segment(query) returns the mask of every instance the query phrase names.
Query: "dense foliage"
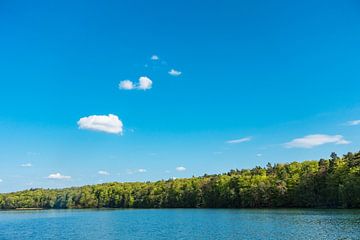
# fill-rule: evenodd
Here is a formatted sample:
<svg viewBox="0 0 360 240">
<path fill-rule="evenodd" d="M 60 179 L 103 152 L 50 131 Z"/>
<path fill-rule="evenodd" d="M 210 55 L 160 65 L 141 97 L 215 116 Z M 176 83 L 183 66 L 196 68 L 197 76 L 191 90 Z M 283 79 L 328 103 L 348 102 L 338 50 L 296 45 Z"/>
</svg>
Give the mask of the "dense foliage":
<svg viewBox="0 0 360 240">
<path fill-rule="evenodd" d="M 334 152 L 328 160 L 296 162 L 286 164 L 267 164 L 266 168 L 257 167 L 250 170 L 232 170 L 226 174 L 216 175 L 205 175 L 201 177 L 141 183 L 112 183 L 63 189 L 32 189 L 24 191 L 0 195 L 0 209 L 33 208 L 197 208 L 201 207 L 208 208 L 245 208 L 268 207 L 317 207 L 340 208 L 360 208 L 360 153 L 349 153 L 339 158 Z"/>
</svg>

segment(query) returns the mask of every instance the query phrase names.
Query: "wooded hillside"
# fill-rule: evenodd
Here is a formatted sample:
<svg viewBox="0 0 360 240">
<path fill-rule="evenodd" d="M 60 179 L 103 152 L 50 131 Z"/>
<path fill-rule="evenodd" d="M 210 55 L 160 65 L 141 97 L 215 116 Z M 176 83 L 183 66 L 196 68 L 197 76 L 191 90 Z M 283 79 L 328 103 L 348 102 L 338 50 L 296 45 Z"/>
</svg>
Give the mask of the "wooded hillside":
<svg viewBox="0 0 360 240">
<path fill-rule="evenodd" d="M 56 190 L 48 189 L 32 189 L 24 191 L 0 195 L 0 209 L 33 208 L 203 208 L 224 208 L 297 207 L 360 208 L 360 152 L 354 154 L 349 153 L 339 158 L 334 152 L 329 159 L 323 159 L 316 161 L 295 162 L 283 164 L 267 164 L 266 168 L 258 167 L 252 169 L 236 170 L 223 174 L 172 180 L 165 180 L 154 182 L 138 183 L 118 183 L 118 182 Z"/>
</svg>

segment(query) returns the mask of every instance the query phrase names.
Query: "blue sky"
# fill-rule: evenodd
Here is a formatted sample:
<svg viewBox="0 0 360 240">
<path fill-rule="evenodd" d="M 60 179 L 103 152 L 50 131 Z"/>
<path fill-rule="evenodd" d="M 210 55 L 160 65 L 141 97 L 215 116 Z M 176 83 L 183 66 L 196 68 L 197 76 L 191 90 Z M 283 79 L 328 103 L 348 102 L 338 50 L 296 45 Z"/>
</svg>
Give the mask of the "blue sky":
<svg viewBox="0 0 360 240">
<path fill-rule="evenodd" d="M 355 1 L 208 1 L 131 1 L 31 1 L 0 1 L 0 193 L 35 187 L 62 187 L 113 181 L 145 181 L 225 172 L 234 168 L 248 168 L 268 163 L 296 161 L 326 157 L 334 150 L 340 154 L 359 150 L 360 136 L 360 80 L 360 4 Z"/>
</svg>

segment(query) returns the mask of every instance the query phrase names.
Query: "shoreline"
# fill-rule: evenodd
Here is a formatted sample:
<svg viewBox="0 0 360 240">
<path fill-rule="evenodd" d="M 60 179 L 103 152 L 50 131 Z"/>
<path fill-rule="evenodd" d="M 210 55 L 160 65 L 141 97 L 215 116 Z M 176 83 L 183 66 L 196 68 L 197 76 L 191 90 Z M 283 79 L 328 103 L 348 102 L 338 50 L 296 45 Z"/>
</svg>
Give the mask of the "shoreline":
<svg viewBox="0 0 360 240">
<path fill-rule="evenodd" d="M 60 211 L 67 210 L 114 210 L 281 210 L 320 210 L 318 211 L 325 210 L 349 210 L 349 211 L 353 210 L 357 211 L 360 210 L 360 208 L 313 208 L 293 207 L 285 207 L 281 208 L 26 208 L 4 209 L 0 209 L 0 212 L 13 211 L 35 211 L 40 210 L 44 211 L 49 210 L 62 210 Z"/>
</svg>

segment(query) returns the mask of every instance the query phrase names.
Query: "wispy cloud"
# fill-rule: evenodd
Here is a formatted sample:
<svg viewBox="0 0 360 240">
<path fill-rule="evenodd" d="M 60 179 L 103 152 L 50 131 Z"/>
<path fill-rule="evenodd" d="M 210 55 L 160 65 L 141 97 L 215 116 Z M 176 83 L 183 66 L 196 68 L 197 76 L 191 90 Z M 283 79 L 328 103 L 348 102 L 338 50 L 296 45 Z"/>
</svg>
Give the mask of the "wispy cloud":
<svg viewBox="0 0 360 240">
<path fill-rule="evenodd" d="M 155 61 L 159 60 L 159 57 L 156 55 L 152 55 L 151 58 L 151 60 Z"/>
<path fill-rule="evenodd" d="M 351 120 L 353 121 L 349 121 L 348 120 L 347 125 L 352 126 L 360 125 L 360 120 Z"/>
<path fill-rule="evenodd" d="M 258 157 L 262 157 L 264 155 L 260 153 L 259 153 L 255 155 Z"/>
<path fill-rule="evenodd" d="M 246 138 L 235 139 L 226 141 L 226 143 L 232 144 L 236 144 L 246 142 L 252 141 L 250 140 L 253 138 L 249 137 L 244 137 Z"/>
<path fill-rule="evenodd" d="M 86 117 L 81 118 L 77 123 L 80 129 L 81 129 L 104 132 L 114 134 L 121 134 L 123 131 L 123 125 L 122 121 L 118 118 L 118 116 L 111 114 L 108 115 L 94 115 Z"/>
<path fill-rule="evenodd" d="M 66 176 L 59 173 L 52 173 L 54 174 L 50 174 L 47 178 L 49 179 L 62 180 L 66 180 L 71 179 L 71 176 Z"/>
<path fill-rule="evenodd" d="M 2 178 L 1 180 L 0 178 L 0 183 L 3 182 Z"/>
<path fill-rule="evenodd" d="M 311 134 L 313 135 L 308 135 L 301 138 L 297 138 L 283 145 L 287 148 L 311 148 L 322 145 L 327 144 L 333 143 L 334 144 L 348 144 L 351 142 L 346 140 L 345 140 L 343 136 L 341 135 L 335 135 L 315 134 Z"/>
<path fill-rule="evenodd" d="M 182 166 L 178 166 L 180 167 L 176 167 L 175 170 L 179 172 L 187 171 L 186 170 L 186 168 Z"/>
<path fill-rule="evenodd" d="M 168 73 L 171 75 L 176 77 L 181 75 L 183 73 L 174 69 L 171 69 Z"/>
<path fill-rule="evenodd" d="M 153 83 L 151 79 L 149 77 L 145 76 L 141 76 L 138 83 L 135 83 L 130 80 L 126 80 L 120 81 L 119 85 L 118 86 L 120 90 L 148 90 L 152 88 Z"/>
<path fill-rule="evenodd" d="M 125 172 L 127 172 L 127 174 L 131 175 L 132 174 L 141 173 L 145 173 L 148 171 L 145 169 L 142 168 L 134 170 L 129 169 Z"/>
<path fill-rule="evenodd" d="M 20 165 L 22 167 L 32 167 L 32 164 L 30 163 L 25 163 Z"/>
<path fill-rule="evenodd" d="M 106 171 L 102 170 L 98 171 L 98 174 L 101 175 L 110 175 L 110 173 Z"/>
</svg>

